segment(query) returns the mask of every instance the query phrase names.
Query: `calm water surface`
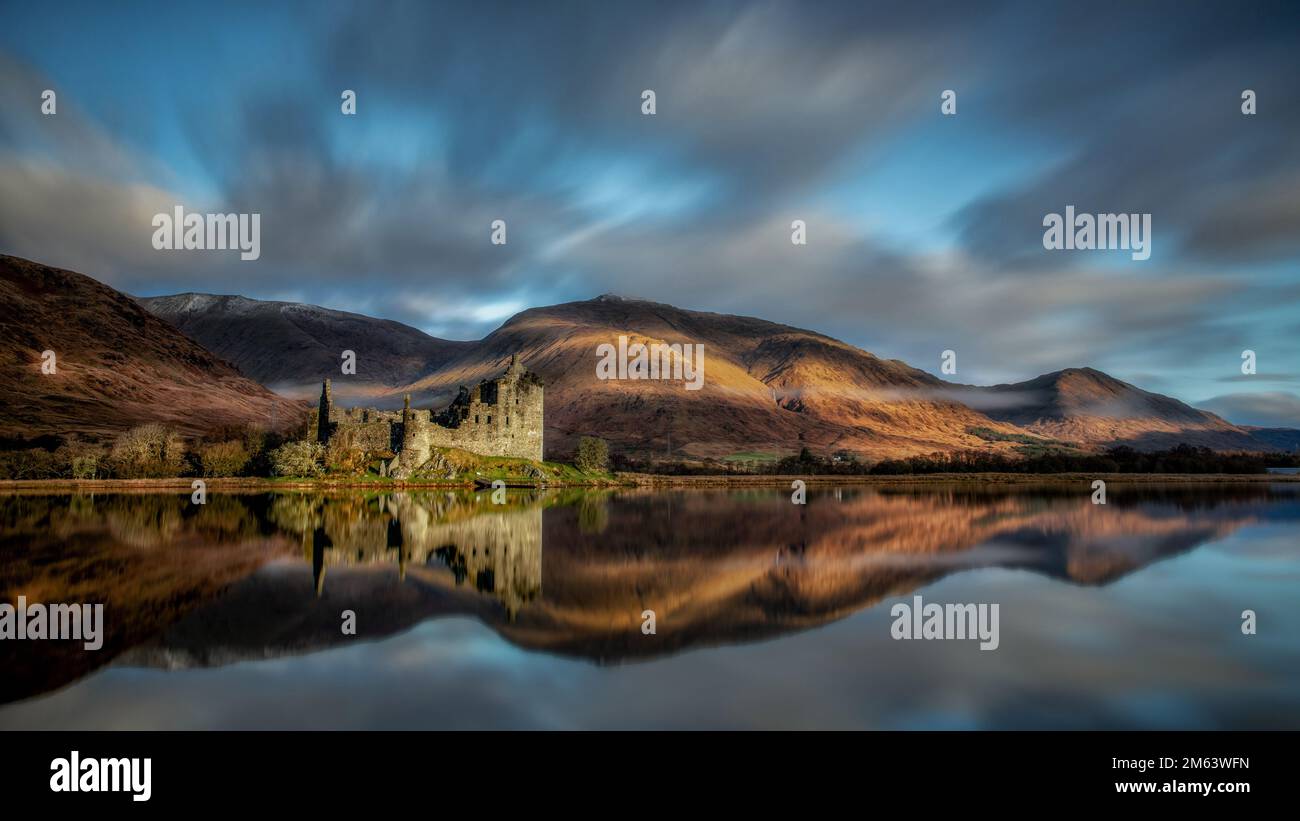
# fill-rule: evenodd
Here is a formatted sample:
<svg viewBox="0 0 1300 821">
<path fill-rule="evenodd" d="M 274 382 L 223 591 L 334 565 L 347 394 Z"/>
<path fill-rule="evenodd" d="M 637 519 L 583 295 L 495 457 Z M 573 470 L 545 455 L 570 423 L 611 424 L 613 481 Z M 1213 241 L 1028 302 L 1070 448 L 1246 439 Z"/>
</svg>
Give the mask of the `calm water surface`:
<svg viewBox="0 0 1300 821">
<path fill-rule="evenodd" d="M 1106 506 L 1092 505 L 1088 483 L 1005 487 L 845 488 L 810 492 L 806 506 L 792 505 L 788 491 L 561 492 L 512 494 L 504 507 L 469 492 L 212 495 L 199 507 L 186 494 L 0 495 L 0 599 L 105 603 L 106 640 L 96 653 L 74 642 L 0 641 L 0 728 L 1300 728 L 1300 488 L 1296 484 L 1111 486 Z M 977 641 L 902 641 L 891 638 L 891 606 L 919 595 L 928 603 L 998 603 L 999 648 L 982 652 Z M 1256 612 L 1259 633 L 1243 636 L 1241 613 Z M 357 636 L 343 635 L 342 613 L 356 614 Z M 642 633 L 644 610 L 656 611 L 656 634 Z"/>
</svg>

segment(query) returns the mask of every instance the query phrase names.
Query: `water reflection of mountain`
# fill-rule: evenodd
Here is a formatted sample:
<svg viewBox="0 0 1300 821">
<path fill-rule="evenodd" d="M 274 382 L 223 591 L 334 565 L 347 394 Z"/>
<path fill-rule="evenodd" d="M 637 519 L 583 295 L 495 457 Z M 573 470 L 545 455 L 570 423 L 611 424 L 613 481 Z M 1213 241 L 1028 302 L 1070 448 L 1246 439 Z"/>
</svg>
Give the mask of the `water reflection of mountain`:
<svg viewBox="0 0 1300 821">
<path fill-rule="evenodd" d="M 1294 488 L 1251 486 L 1113 489 L 1108 506 L 1090 505 L 1086 491 L 981 489 L 964 485 L 907 492 L 852 489 L 813 493 L 805 506 L 793 506 L 784 492 L 722 492 L 511 495 L 505 506 L 491 505 L 489 493 L 214 496 L 200 509 L 183 496 L 0 497 L 0 541 L 6 560 L 0 582 L 7 598 L 106 602 L 110 631 L 104 650 L 91 654 L 53 643 L 7 642 L 5 701 L 53 689 L 115 658 L 122 664 L 180 667 L 301 653 L 391 635 L 433 617 L 476 617 L 517 645 L 606 662 L 660 655 L 691 647 L 752 640 L 822 625 L 960 570 L 986 567 L 1021 568 L 1077 584 L 1105 584 L 1159 559 L 1194 548 L 1256 520 L 1298 515 Z M 347 609 L 357 613 L 357 637 L 342 635 L 340 614 Z M 641 634 L 641 612 L 656 610 L 658 634 Z"/>
<path fill-rule="evenodd" d="M 0 599 L 12 603 L 22 594 L 31 602 L 104 603 L 106 627 L 103 648 L 88 653 L 77 642 L 0 641 L 0 703 L 60 687 L 111 661 L 127 649 L 157 636 L 161 630 L 274 559 L 293 556 L 293 543 L 265 521 L 265 497 L 212 496 L 204 506 L 191 505 L 188 493 L 178 494 L 91 494 L 68 496 L 2 495 L 0 508 Z"/>
</svg>

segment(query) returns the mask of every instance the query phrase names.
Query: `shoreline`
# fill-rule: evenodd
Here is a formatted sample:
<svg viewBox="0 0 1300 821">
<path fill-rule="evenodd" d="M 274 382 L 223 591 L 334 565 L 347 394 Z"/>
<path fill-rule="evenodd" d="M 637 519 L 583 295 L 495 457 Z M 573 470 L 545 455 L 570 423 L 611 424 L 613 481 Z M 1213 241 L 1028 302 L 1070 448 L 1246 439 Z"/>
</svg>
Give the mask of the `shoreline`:
<svg viewBox="0 0 1300 821">
<path fill-rule="evenodd" d="M 1292 482 L 1300 481 L 1300 475 L 1290 474 L 1149 474 L 1127 473 L 1063 473 L 1041 474 L 1005 473 L 936 473 L 931 474 L 863 475 L 836 475 L 832 474 L 769 476 L 685 476 L 635 475 L 637 487 L 702 487 L 723 486 L 746 487 L 789 487 L 794 480 L 803 480 L 808 487 L 844 485 L 879 485 L 883 486 L 929 484 L 1025 484 L 1085 482 L 1101 479 L 1110 484 L 1226 484 Z"/>
<path fill-rule="evenodd" d="M 858 475 L 701 475 L 616 474 L 613 480 L 586 482 L 547 482 L 525 487 L 531 490 L 577 488 L 606 489 L 629 488 L 788 488 L 796 480 L 802 480 L 808 487 L 980 484 L 1028 485 L 1085 482 L 1101 479 L 1110 484 L 1244 484 L 1300 482 L 1299 474 L 1192 474 L 1078 473 L 1037 474 L 1005 473 L 952 473 L 942 474 Z M 475 489 L 474 481 L 326 479 L 275 479 L 256 477 L 203 478 L 207 491 L 344 490 L 402 491 L 428 489 L 444 490 Z M 18 492 L 47 491 L 51 492 L 178 491 L 190 492 L 197 476 L 159 479 L 81 479 L 0 480 L 0 495 Z M 522 486 L 511 483 L 511 490 Z"/>
</svg>

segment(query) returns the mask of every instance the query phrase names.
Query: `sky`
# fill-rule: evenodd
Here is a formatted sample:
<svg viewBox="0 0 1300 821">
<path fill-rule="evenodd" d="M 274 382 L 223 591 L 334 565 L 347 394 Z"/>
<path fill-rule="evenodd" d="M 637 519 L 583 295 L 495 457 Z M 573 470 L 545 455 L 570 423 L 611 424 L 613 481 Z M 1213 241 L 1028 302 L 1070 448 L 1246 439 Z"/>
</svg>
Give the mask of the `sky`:
<svg viewBox="0 0 1300 821">
<path fill-rule="evenodd" d="M 606 2 L 0 3 L 0 251 L 75 270 L 137 296 L 193 291 L 298 301 L 397 320 L 444 338 L 479 339 L 521 309 L 616 293 L 701 310 L 750 315 L 818 331 L 940 375 L 942 351 L 957 352 L 956 382 L 984 384 L 1018 381 L 1061 368 L 1089 366 L 1248 424 L 1300 426 L 1300 10 L 1294 3 L 1188 2 Z M 154 250 L 152 217 L 178 205 L 193 213 L 260 213 L 262 254 Z M 1151 214 L 1151 258 L 1136 262 L 1127 251 L 1045 250 L 1043 218 L 1071 205 L 1079 212 Z M 807 224 L 807 245 L 791 244 L 792 221 Z M 507 243 L 492 245 L 490 225 L 506 221 Z M 341 113 L 342 91 L 356 92 L 356 115 Z M 1257 374 L 1241 373 L 1243 350 L 1256 352 Z M 56 91 L 56 114 L 41 113 L 43 90 Z M 1256 114 L 1242 114 L 1242 90 L 1255 91 Z M 956 92 L 956 114 L 940 111 L 943 91 Z M 642 91 L 655 91 L 656 113 L 642 114 Z"/>
</svg>

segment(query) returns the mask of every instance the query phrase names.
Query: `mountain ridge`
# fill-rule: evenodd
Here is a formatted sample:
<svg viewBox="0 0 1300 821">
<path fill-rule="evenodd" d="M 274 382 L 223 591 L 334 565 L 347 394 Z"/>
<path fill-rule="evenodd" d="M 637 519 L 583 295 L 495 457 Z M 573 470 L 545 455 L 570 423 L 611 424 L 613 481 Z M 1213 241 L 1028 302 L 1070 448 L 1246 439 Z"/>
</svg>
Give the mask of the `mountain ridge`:
<svg viewBox="0 0 1300 821">
<path fill-rule="evenodd" d="M 1289 428 L 1247 429 L 1169 397 L 1149 392 L 1090 367 L 1064 368 L 1020 382 L 982 387 L 949 382 L 897 359 L 887 359 L 827 335 L 756 317 L 697 311 L 658 302 L 611 295 L 521 310 L 479 341 L 442 340 L 397 322 L 303 304 L 190 292 L 128 299 L 265 384 L 292 381 L 314 395 L 322 378 L 332 377 L 336 399 L 345 404 L 399 406 L 408 392 L 417 406 L 441 406 L 460 388 L 497 375 L 515 354 L 547 383 L 546 439 L 548 456 L 568 456 L 584 434 L 604 437 L 615 451 L 652 459 L 774 458 L 806 448 L 825 454 L 845 452 L 870 460 L 966 448 L 1012 452 L 1029 445 L 1056 446 L 1065 443 L 1092 450 L 1117 444 L 1153 450 L 1183 442 L 1224 450 L 1283 450 L 1300 440 Z M 597 347 L 623 336 L 631 342 L 703 344 L 706 377 L 701 391 L 687 391 L 680 382 L 657 380 L 599 380 L 595 369 Z M 340 375 L 339 358 L 345 349 L 357 352 L 358 376 Z"/>
<path fill-rule="evenodd" d="M 309 397 L 318 389 L 320 379 L 339 373 L 344 350 L 356 353 L 358 381 L 341 383 L 341 397 L 362 399 L 382 392 L 383 387 L 416 379 L 467 343 L 438 339 L 402 323 L 302 303 L 257 300 L 237 295 L 218 295 L 187 292 L 173 295 L 133 298 L 141 305 L 215 353 L 238 363 L 243 372 L 257 381 L 289 395 Z"/>
<path fill-rule="evenodd" d="M 682 455 L 718 458 L 737 451 L 769 448 L 789 453 L 804 445 L 826 452 L 844 449 L 877 459 L 959 448 L 1015 450 L 1025 437 L 1049 445 L 1067 442 L 1089 450 L 1119 444 L 1152 451 L 1185 442 L 1221 450 L 1286 450 L 1286 432 L 1259 435 L 1171 397 L 1151 393 L 1091 367 L 1063 368 L 1021 382 L 985 387 L 952 383 L 896 359 L 887 359 L 826 335 L 758 318 L 693 311 L 657 302 L 602 298 L 528 309 L 515 315 L 461 356 L 393 394 L 409 392 L 426 402 L 443 401 L 460 384 L 471 384 L 503 366 L 513 352 L 560 390 L 561 410 L 552 416 L 554 388 L 548 394 L 548 440 L 568 448 L 582 434 L 603 435 L 624 450 L 670 453 L 675 441 L 688 444 Z M 706 384 L 702 397 L 664 390 L 664 383 L 608 383 L 600 387 L 588 376 L 595 346 L 621 335 L 644 342 L 696 341 L 705 344 Z M 704 426 L 674 419 L 704 399 L 719 399 L 718 434 L 711 443 Z M 598 391 L 617 397 L 621 385 L 635 385 L 640 398 L 654 397 L 654 407 L 640 408 L 618 399 L 596 400 Z M 710 395 L 709 384 L 720 379 L 726 396 Z M 750 437 L 734 436 L 729 427 L 749 427 Z M 774 406 L 795 416 L 773 413 Z"/>
</svg>

